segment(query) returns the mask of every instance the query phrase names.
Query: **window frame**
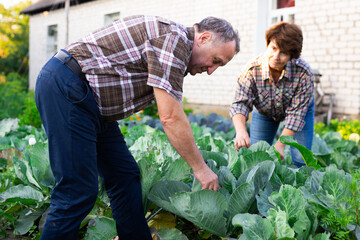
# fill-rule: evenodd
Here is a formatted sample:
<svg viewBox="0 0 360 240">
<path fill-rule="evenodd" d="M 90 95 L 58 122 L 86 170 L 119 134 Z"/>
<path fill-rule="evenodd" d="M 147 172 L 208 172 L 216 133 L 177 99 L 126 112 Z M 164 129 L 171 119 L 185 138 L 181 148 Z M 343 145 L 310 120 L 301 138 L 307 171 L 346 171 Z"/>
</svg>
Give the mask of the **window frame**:
<svg viewBox="0 0 360 240">
<path fill-rule="evenodd" d="M 117 20 L 119 20 L 121 15 L 120 16 L 120 11 L 114 11 L 116 12 L 112 12 L 104 14 L 104 21 L 103 25 L 106 26 L 112 23 Z M 115 14 L 119 15 L 116 17 L 114 17 Z"/>
<path fill-rule="evenodd" d="M 59 41 L 59 31 L 58 29 L 59 25 L 57 24 L 46 25 L 47 32 L 46 33 L 47 40 L 46 45 L 46 53 L 47 59 L 49 59 L 58 51 Z M 54 33 L 50 34 L 50 31 L 54 31 Z M 55 26 L 55 31 L 51 28 L 54 28 Z"/>
<path fill-rule="evenodd" d="M 269 17 L 268 21 L 269 27 L 281 21 L 288 22 L 290 22 L 289 20 L 291 20 L 290 17 L 292 14 L 293 18 L 293 22 L 292 20 L 291 23 L 295 23 L 296 15 L 296 4 L 292 7 L 281 8 L 277 9 L 276 7 L 277 3 L 277 0 L 268 0 L 269 13 Z M 277 19 L 274 21 L 275 17 Z M 281 18 L 281 17 L 283 17 L 282 21 Z"/>
</svg>

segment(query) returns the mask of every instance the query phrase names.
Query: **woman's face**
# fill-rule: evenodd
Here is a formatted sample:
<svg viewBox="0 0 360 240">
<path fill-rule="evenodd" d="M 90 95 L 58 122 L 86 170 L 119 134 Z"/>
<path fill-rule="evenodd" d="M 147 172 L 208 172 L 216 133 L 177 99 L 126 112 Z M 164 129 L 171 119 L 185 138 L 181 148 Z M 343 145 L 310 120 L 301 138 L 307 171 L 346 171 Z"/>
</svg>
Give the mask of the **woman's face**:
<svg viewBox="0 0 360 240">
<path fill-rule="evenodd" d="M 276 40 L 271 40 L 268 46 L 266 51 L 268 59 L 269 65 L 269 67 L 275 70 L 281 71 L 285 66 L 290 59 L 291 58 L 290 55 L 283 52 L 281 52 L 281 51 L 275 41 Z"/>
</svg>

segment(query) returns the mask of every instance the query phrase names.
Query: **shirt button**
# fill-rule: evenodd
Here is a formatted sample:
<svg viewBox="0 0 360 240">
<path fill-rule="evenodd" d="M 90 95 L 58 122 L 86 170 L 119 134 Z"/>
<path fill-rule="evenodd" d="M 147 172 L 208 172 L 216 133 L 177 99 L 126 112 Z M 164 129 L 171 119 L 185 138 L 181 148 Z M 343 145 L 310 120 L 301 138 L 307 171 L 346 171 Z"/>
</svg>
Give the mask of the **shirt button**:
<svg viewBox="0 0 360 240">
<path fill-rule="evenodd" d="M 277 101 L 276 106 L 280 106 L 281 104 L 282 103 L 278 102 Z"/>
</svg>

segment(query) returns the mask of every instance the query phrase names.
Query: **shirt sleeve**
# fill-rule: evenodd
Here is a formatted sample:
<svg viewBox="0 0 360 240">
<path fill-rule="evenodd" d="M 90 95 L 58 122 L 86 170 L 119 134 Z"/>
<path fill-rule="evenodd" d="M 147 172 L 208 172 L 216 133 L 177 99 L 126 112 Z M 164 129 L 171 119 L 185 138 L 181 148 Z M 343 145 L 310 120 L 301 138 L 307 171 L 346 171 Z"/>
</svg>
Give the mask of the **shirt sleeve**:
<svg viewBox="0 0 360 240">
<path fill-rule="evenodd" d="M 297 89 L 289 107 L 285 111 L 286 116 L 284 120 L 284 127 L 293 131 L 298 132 L 302 130 L 305 124 L 304 118 L 305 118 L 307 112 L 311 102 L 313 99 L 314 86 L 314 82 L 313 75 L 307 72 L 303 72 L 303 73 L 299 75 L 300 83 Z"/>
<path fill-rule="evenodd" d="M 178 34 L 170 33 L 159 37 L 146 41 L 146 52 L 148 64 L 148 76 L 147 85 L 165 90 L 167 92 L 180 102 L 182 101 L 183 85 L 184 74 L 186 70 L 191 49 Z"/>
<path fill-rule="evenodd" d="M 249 116 L 249 114 L 252 110 L 253 106 L 254 94 L 255 82 L 252 74 L 250 70 L 247 70 L 242 73 L 238 79 L 235 93 L 235 97 L 234 100 L 229 109 L 229 113 L 231 118 L 235 115 L 237 114 L 241 114 L 245 116 L 247 120 Z"/>
</svg>

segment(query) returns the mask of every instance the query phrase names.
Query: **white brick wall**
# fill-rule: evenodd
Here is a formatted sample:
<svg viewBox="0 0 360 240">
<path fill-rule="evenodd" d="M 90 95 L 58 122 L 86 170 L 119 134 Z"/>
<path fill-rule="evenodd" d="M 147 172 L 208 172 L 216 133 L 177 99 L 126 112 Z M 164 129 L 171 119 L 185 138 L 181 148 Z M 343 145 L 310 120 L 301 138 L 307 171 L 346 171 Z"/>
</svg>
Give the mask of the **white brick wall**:
<svg viewBox="0 0 360 240">
<path fill-rule="evenodd" d="M 360 111 L 359 105 L 360 99 L 360 54 L 360 42 L 357 38 L 360 33 L 360 0 L 342 0 L 344 1 L 330 0 L 317 1 L 311 0 L 303 0 L 301 1 L 296 1 L 296 23 L 302 27 L 304 36 L 303 58 L 307 60 L 312 67 L 319 70 L 323 75 L 321 79 L 325 91 L 335 93 L 335 112 L 341 114 L 359 115 Z"/>
<path fill-rule="evenodd" d="M 71 7 L 69 19 L 70 19 L 69 41 L 73 42 L 88 33 L 103 26 L 104 15 L 118 11 L 121 17 L 138 14 L 158 15 L 189 26 L 208 16 L 214 16 L 227 19 L 239 31 L 240 39 L 240 53 L 226 66 L 218 69 L 210 77 L 205 74 L 194 76 L 186 76 L 184 86 L 184 95 L 190 103 L 222 105 L 226 106 L 230 104 L 233 98 L 237 78 L 243 66 L 248 60 L 256 55 L 256 31 L 259 27 L 267 29 L 257 25 L 257 11 L 267 0 L 218 0 L 214 1 L 192 0 L 175 1 L 161 0 L 154 0 L 146 2 L 142 0 L 100 0 Z M 312 0 L 296 0 L 296 22 L 302 28 L 304 36 L 303 57 L 314 69 L 318 69 L 323 75 L 321 79 L 322 85 L 326 91 L 336 93 L 335 113 L 343 114 L 359 114 L 360 90 L 360 0 L 324 0 L 320 1 Z M 56 11 L 52 11 L 46 16 L 39 14 L 30 17 L 30 87 L 34 89 L 37 74 L 42 66 L 46 61 L 46 30 L 48 25 L 58 24 L 59 49 L 65 46 L 65 17 L 64 8 Z"/>
</svg>

